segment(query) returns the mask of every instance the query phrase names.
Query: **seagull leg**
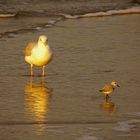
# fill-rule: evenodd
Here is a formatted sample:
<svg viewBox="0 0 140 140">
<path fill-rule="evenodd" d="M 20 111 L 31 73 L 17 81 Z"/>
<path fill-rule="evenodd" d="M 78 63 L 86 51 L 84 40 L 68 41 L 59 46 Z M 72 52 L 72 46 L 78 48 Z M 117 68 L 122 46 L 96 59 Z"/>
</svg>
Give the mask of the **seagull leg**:
<svg viewBox="0 0 140 140">
<path fill-rule="evenodd" d="M 42 66 L 42 75 L 44 78 L 45 74 L 45 66 Z"/>
<path fill-rule="evenodd" d="M 31 64 L 31 76 L 33 76 L 33 64 Z"/>
<path fill-rule="evenodd" d="M 30 83 L 29 81 L 30 88 L 33 88 L 33 78 L 34 77 L 30 76 Z"/>
</svg>

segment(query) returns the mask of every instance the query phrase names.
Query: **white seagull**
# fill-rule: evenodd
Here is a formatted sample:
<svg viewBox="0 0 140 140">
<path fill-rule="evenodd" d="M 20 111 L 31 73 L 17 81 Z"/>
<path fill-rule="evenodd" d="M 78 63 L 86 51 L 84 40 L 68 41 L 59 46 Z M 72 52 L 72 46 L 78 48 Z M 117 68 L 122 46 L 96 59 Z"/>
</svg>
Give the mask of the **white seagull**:
<svg viewBox="0 0 140 140">
<path fill-rule="evenodd" d="M 42 67 L 42 76 L 46 75 L 45 74 L 45 65 L 46 65 L 51 61 L 52 57 L 52 52 L 48 44 L 48 40 L 46 36 L 45 35 L 41 35 L 39 38 L 37 43 L 31 42 L 33 43 L 29 43 L 26 47 L 24 52 L 25 56 L 25 61 L 30 64 L 31 68 L 31 76 L 33 76 L 33 66 L 36 65 L 34 66 L 38 66 Z"/>
</svg>

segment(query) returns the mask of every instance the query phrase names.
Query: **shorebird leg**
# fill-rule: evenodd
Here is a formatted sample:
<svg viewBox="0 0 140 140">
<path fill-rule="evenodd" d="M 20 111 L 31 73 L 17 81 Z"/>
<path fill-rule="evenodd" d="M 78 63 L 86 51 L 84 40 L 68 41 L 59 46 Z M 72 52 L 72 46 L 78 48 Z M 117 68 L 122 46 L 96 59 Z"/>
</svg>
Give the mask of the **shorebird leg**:
<svg viewBox="0 0 140 140">
<path fill-rule="evenodd" d="M 33 75 L 33 64 L 29 65 L 31 66 L 31 71 L 30 72 L 32 77 Z"/>
<path fill-rule="evenodd" d="M 105 99 L 106 97 L 106 101 L 107 100 L 110 98 L 108 94 L 107 93 Z"/>
<path fill-rule="evenodd" d="M 42 66 L 42 75 L 44 78 L 45 74 L 45 66 Z"/>
</svg>

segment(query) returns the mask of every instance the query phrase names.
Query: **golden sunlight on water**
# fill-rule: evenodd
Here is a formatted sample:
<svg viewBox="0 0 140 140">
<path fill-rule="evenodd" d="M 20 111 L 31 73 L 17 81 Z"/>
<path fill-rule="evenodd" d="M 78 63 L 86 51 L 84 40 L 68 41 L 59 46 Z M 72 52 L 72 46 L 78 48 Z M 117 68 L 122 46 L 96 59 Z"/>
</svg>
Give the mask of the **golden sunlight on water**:
<svg viewBox="0 0 140 140">
<path fill-rule="evenodd" d="M 109 114 L 114 115 L 117 111 L 117 106 L 114 104 L 116 103 L 114 103 L 109 99 L 105 99 L 100 105 L 101 109 L 106 110 L 104 111 L 111 113 Z"/>
<path fill-rule="evenodd" d="M 33 120 L 38 123 L 36 132 L 39 133 L 43 132 L 44 128 L 45 128 L 45 124 L 47 120 L 47 116 L 49 103 L 49 91 L 44 82 L 44 79 L 42 79 L 41 83 L 35 83 L 34 84 L 33 79 L 31 76 L 30 81 L 25 87 L 25 108 L 26 114 L 31 114 L 29 115 L 33 117 L 29 119 L 33 119 Z"/>
</svg>

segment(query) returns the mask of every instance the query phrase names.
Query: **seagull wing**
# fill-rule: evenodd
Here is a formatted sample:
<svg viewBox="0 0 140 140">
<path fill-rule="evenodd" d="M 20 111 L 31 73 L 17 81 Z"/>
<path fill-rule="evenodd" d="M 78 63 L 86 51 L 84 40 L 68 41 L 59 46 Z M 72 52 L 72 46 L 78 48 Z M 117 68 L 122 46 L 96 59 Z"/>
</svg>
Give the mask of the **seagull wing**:
<svg viewBox="0 0 140 140">
<path fill-rule="evenodd" d="M 29 43 L 26 47 L 24 51 L 24 55 L 26 56 L 30 56 L 32 54 L 32 50 L 36 45 L 36 43 L 32 42 L 33 43 Z"/>
</svg>

